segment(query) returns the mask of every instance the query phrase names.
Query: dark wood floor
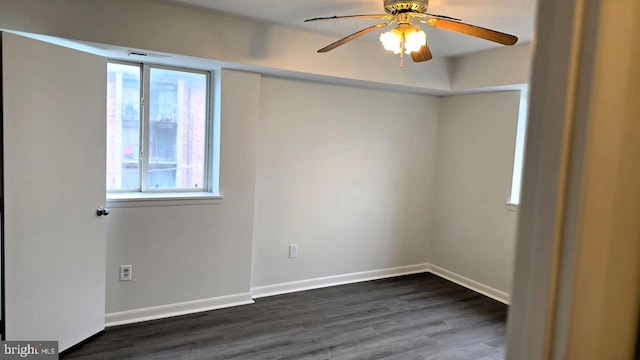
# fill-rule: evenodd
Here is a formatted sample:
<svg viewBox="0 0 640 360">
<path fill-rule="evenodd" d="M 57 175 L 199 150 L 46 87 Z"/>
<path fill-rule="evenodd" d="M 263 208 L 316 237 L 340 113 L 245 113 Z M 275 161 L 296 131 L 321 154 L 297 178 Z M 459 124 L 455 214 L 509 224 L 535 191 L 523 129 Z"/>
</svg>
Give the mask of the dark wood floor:
<svg viewBox="0 0 640 360">
<path fill-rule="evenodd" d="M 486 360 L 503 358 L 507 306 L 431 274 L 420 274 L 307 291 L 258 299 L 255 304 L 111 328 L 87 343 L 62 355 L 62 359 L 251 359 L 435 359 Z"/>
</svg>

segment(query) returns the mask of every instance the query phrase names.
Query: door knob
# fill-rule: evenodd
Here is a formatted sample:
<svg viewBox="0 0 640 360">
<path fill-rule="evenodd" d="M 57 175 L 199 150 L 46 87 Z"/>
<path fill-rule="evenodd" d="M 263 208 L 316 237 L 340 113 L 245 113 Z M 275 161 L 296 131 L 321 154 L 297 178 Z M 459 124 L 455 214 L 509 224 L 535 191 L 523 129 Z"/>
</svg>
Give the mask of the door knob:
<svg viewBox="0 0 640 360">
<path fill-rule="evenodd" d="M 105 216 L 109 215 L 110 211 L 108 208 L 100 207 L 98 207 L 96 211 L 97 216 Z"/>
</svg>

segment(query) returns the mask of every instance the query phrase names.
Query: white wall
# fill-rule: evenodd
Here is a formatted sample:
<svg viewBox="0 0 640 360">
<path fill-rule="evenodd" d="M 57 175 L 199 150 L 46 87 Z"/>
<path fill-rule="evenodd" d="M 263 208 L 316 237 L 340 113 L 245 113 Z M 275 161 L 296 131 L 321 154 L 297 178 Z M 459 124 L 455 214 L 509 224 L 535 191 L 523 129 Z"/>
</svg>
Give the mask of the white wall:
<svg viewBox="0 0 640 360">
<path fill-rule="evenodd" d="M 222 204 L 180 206 L 122 208 L 113 208 L 108 218 L 107 259 L 107 313 L 231 295 L 249 293 L 251 260 L 256 156 L 256 135 L 260 106 L 260 75 L 227 70 L 222 70 L 221 75 L 221 139 L 220 192 L 225 196 Z M 133 281 L 121 283 L 118 279 L 118 268 L 124 264 L 133 264 Z"/>
<path fill-rule="evenodd" d="M 259 129 L 252 287 L 333 275 L 423 263 L 427 261 L 427 246 L 431 232 L 431 216 L 433 209 L 433 194 L 439 99 L 433 97 L 263 77 L 262 86 L 261 117 Z M 299 244 L 299 258 L 288 259 L 288 244 Z"/>
<path fill-rule="evenodd" d="M 533 49 L 531 43 L 525 43 L 510 47 L 503 47 L 495 49 L 478 52 L 459 57 L 452 60 L 451 84 L 451 90 L 468 90 L 486 88 L 494 88 L 502 86 L 509 86 L 515 84 L 527 84 L 530 78 L 531 58 Z"/>
<path fill-rule="evenodd" d="M 516 131 L 520 97 L 519 91 L 502 92 L 455 96 L 442 99 L 440 117 L 435 210 L 434 217 L 434 234 L 430 247 L 430 261 L 434 265 L 508 294 L 511 283 L 517 213 L 509 210 L 505 205 L 510 193 Z"/>
</svg>

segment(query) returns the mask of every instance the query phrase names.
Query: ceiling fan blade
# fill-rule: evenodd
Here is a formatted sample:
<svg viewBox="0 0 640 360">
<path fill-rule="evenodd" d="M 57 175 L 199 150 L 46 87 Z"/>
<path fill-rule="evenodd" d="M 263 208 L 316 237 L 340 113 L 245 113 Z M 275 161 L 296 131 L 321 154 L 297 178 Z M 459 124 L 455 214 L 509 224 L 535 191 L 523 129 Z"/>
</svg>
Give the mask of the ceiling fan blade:
<svg viewBox="0 0 640 360">
<path fill-rule="evenodd" d="M 433 18 L 425 21 L 420 19 L 420 21 L 437 28 L 448 30 L 473 36 L 498 43 L 505 45 L 514 45 L 519 39 L 515 36 L 493 30 L 488 29 L 460 22 L 442 19 Z"/>
<path fill-rule="evenodd" d="M 341 19 L 356 18 L 360 18 L 381 19 L 389 19 L 393 16 L 386 14 L 367 14 L 363 15 L 352 15 L 342 16 L 322 17 L 318 17 L 304 20 L 304 22 L 318 21 L 327 20 Z"/>
<path fill-rule="evenodd" d="M 361 30 L 357 32 L 347 36 L 327 46 L 317 51 L 319 53 L 324 53 L 332 50 L 353 40 L 368 33 L 373 31 L 387 26 L 391 24 L 391 22 L 383 23 L 371 26 Z"/>
<path fill-rule="evenodd" d="M 416 62 L 424 62 L 432 59 L 432 54 L 429 47 L 428 48 L 428 44 L 424 44 L 419 51 L 411 52 L 411 56 L 413 61 Z"/>
<path fill-rule="evenodd" d="M 427 13 L 425 14 L 431 17 L 445 19 L 457 21 L 462 21 L 461 19 L 444 15 L 435 14 Z"/>
<path fill-rule="evenodd" d="M 422 18 L 427 17 L 438 18 L 451 20 L 458 21 L 462 21 L 461 19 L 448 16 L 444 15 L 435 14 L 427 13 L 410 13 L 410 15 L 414 17 L 418 17 Z"/>
</svg>

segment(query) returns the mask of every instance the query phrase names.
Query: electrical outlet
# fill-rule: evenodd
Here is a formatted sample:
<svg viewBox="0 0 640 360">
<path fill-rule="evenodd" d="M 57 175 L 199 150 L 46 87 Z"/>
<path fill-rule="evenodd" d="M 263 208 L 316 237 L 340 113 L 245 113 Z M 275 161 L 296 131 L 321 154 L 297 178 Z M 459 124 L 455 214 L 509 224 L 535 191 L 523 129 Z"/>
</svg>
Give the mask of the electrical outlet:
<svg viewBox="0 0 640 360">
<path fill-rule="evenodd" d="M 120 266 L 120 281 L 131 281 L 132 279 L 132 265 L 124 265 Z"/>
<path fill-rule="evenodd" d="M 289 258 L 297 258 L 298 256 L 298 245 L 296 244 L 290 244 L 289 247 Z"/>
</svg>

